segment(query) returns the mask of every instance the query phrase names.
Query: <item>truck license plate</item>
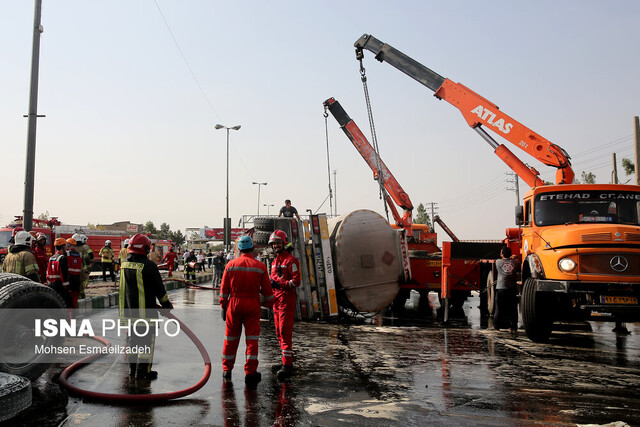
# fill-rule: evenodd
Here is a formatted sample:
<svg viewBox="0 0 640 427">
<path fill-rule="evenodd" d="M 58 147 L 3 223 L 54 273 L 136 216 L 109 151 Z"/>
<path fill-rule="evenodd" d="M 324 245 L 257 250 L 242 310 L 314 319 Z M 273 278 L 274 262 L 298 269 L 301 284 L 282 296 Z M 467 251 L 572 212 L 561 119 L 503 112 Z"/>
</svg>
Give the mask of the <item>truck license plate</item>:
<svg viewBox="0 0 640 427">
<path fill-rule="evenodd" d="M 600 296 L 601 303 L 606 304 L 638 304 L 638 299 L 634 296 Z"/>
</svg>

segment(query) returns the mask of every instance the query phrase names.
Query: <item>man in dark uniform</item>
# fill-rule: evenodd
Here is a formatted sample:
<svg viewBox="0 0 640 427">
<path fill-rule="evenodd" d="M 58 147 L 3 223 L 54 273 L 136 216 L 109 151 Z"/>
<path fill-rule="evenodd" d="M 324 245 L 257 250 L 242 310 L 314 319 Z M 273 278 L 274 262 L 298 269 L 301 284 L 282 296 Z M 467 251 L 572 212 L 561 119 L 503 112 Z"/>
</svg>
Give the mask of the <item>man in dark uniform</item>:
<svg viewBox="0 0 640 427">
<path fill-rule="evenodd" d="M 121 319 L 130 319 L 133 325 L 135 319 L 157 319 L 158 311 L 156 307 L 156 299 L 160 301 L 163 308 L 172 309 L 173 307 L 168 297 L 158 269 L 155 263 L 149 260 L 147 256 L 151 249 L 151 242 L 148 237 L 142 234 L 136 234 L 129 240 L 129 254 L 126 261 L 121 265 L 119 303 Z M 130 355 L 129 361 L 130 365 L 130 377 L 149 380 L 157 379 L 158 372 L 151 369 L 153 359 L 154 337 L 153 328 L 149 328 L 146 334 L 142 334 L 140 330 L 132 332 L 128 345 L 133 348 L 148 348 L 149 351 Z M 146 329 L 142 325 L 140 329 Z"/>
</svg>

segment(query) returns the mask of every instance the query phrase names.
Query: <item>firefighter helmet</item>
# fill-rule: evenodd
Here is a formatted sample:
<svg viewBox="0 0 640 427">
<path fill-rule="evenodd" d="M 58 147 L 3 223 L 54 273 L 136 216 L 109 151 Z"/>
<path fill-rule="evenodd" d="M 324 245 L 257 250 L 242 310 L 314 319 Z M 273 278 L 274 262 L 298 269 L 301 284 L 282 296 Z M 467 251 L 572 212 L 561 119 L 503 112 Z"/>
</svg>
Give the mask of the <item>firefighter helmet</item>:
<svg viewBox="0 0 640 427">
<path fill-rule="evenodd" d="M 15 237 L 17 233 L 21 231 L 25 231 L 23 227 L 21 226 L 17 226 L 13 229 L 12 233 L 12 237 Z"/>
<path fill-rule="evenodd" d="M 150 251 L 151 242 L 149 238 L 143 234 L 138 233 L 129 239 L 129 243 L 128 252 L 134 254 L 147 255 Z"/>
<path fill-rule="evenodd" d="M 80 244 L 84 243 L 81 234 L 76 233 L 71 236 L 75 241 L 76 239 L 76 243 L 80 243 Z"/>
<path fill-rule="evenodd" d="M 44 233 L 40 232 L 38 232 L 36 236 L 36 241 L 45 240 L 46 242 L 46 235 Z"/>
<path fill-rule="evenodd" d="M 80 234 L 82 243 L 85 244 L 87 243 L 88 239 L 88 237 L 84 234 Z"/>
<path fill-rule="evenodd" d="M 58 238 L 56 238 L 54 242 L 54 246 L 59 247 L 57 246 L 62 246 L 66 244 L 66 240 L 64 238 L 60 237 Z"/>
<path fill-rule="evenodd" d="M 287 236 L 285 232 L 281 230 L 276 230 L 270 235 L 268 243 L 271 244 L 277 241 L 281 241 L 285 246 L 287 243 Z"/>
<path fill-rule="evenodd" d="M 15 244 L 18 245 L 30 246 L 32 242 L 33 238 L 33 236 L 28 232 L 23 230 L 18 232 L 17 232 L 15 236 Z"/>
<path fill-rule="evenodd" d="M 242 235 L 238 240 L 238 249 L 242 251 L 243 250 L 252 249 L 254 246 L 253 242 L 250 236 L 246 235 Z"/>
<path fill-rule="evenodd" d="M 111 245 L 112 242 L 110 240 L 106 240 L 105 243 L 105 245 Z"/>
<path fill-rule="evenodd" d="M 72 245 L 77 245 L 77 241 L 72 237 L 73 238 L 69 238 L 65 241 L 68 243 Z"/>
<path fill-rule="evenodd" d="M 130 239 L 125 239 L 124 244 L 125 249 L 130 243 Z"/>
</svg>

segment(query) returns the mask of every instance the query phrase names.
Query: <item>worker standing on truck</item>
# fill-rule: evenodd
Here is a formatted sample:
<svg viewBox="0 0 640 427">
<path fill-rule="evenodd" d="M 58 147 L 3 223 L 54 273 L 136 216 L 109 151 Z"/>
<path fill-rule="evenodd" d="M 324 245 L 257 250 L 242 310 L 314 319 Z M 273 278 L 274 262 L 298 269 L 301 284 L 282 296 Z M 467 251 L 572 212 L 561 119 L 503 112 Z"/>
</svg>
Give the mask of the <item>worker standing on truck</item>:
<svg viewBox="0 0 640 427">
<path fill-rule="evenodd" d="M 17 232 L 14 238 L 14 244 L 9 247 L 9 251 L 4 260 L 2 268 L 2 272 L 18 274 L 36 282 L 41 282 L 38 274 L 39 270 L 36 258 L 30 250 L 33 237 L 29 232 L 23 230 Z"/>
<path fill-rule="evenodd" d="M 517 275 L 520 270 L 520 262 L 513 256 L 510 248 L 506 246 L 501 249 L 501 258 L 495 261 L 495 265 L 497 272 L 496 295 L 496 309 L 494 315 L 494 329 L 498 330 L 509 322 L 512 333 L 516 332 L 518 327 L 518 314 L 517 307 L 518 303 L 517 294 Z"/>
<path fill-rule="evenodd" d="M 224 381 L 231 381 L 231 373 L 234 366 L 237 351 L 244 324 L 246 343 L 245 383 L 250 386 L 255 386 L 261 379 L 261 374 L 257 372 L 258 360 L 258 341 L 260 333 L 261 304 L 260 299 L 261 293 L 265 300 L 265 306 L 269 307 L 273 304 L 274 298 L 270 283 L 268 271 L 265 265 L 254 258 L 253 253 L 254 244 L 250 236 L 245 235 L 240 237 L 237 244 L 242 255 L 228 263 L 222 278 L 222 283 L 220 291 L 220 303 L 222 311 L 222 318 L 225 322 L 225 335 L 222 359 Z"/>
<path fill-rule="evenodd" d="M 295 215 L 299 221 L 300 219 L 297 209 L 291 205 L 291 200 L 287 199 L 286 201 L 285 199 L 285 206 L 281 207 L 280 211 L 279 212 L 278 217 L 282 216 L 291 218 Z"/>
<path fill-rule="evenodd" d="M 101 258 L 102 269 L 103 275 L 103 281 L 106 282 L 106 273 L 107 269 L 109 270 L 111 279 L 115 284 L 114 265 L 113 267 L 114 259 L 114 252 L 111 247 L 111 243 L 110 239 L 105 241 L 105 246 L 100 250 L 99 255 Z"/>
<path fill-rule="evenodd" d="M 54 242 L 54 244 L 56 251 L 50 258 L 47 265 L 46 274 L 46 278 L 49 286 L 57 292 L 63 299 L 68 309 L 69 308 L 73 308 L 73 304 L 71 296 L 68 289 L 69 287 L 69 274 L 65 248 L 67 241 L 63 238 L 59 237 Z"/>
<path fill-rule="evenodd" d="M 73 308 L 77 308 L 77 303 L 79 296 L 81 285 L 81 277 L 83 269 L 83 261 L 81 256 L 76 247 L 77 242 L 73 237 L 66 240 L 67 244 L 67 258 L 69 277 L 69 292 L 71 296 Z"/>
<path fill-rule="evenodd" d="M 158 313 L 156 306 L 156 298 L 161 304 L 162 308 L 169 309 L 173 308 L 165 289 L 162 278 L 156 265 L 147 258 L 151 248 L 151 240 L 143 234 L 135 234 L 129 241 L 129 255 L 121 267 L 119 294 L 119 313 L 121 319 L 157 319 Z M 129 376 L 139 379 L 152 380 L 156 379 L 158 375 L 157 371 L 151 370 L 153 360 L 154 340 L 153 329 L 147 325 L 139 325 L 139 327 L 147 330 L 132 333 L 128 343 L 131 348 L 148 348 L 148 352 L 133 354 L 129 356 L 130 371 Z M 133 321 L 133 325 L 145 323 Z"/>
<path fill-rule="evenodd" d="M 276 230 L 271 234 L 268 243 L 277 255 L 271 266 L 271 286 L 274 290 L 275 302 L 273 307 L 276 333 L 282 351 L 281 364 L 272 365 L 272 371 L 276 372 L 278 380 L 283 380 L 291 375 L 293 371 L 293 353 L 292 342 L 293 326 L 297 299 L 295 289 L 299 286 L 301 281 L 299 261 L 285 249 L 287 242 L 287 234 L 281 230 Z"/>
</svg>

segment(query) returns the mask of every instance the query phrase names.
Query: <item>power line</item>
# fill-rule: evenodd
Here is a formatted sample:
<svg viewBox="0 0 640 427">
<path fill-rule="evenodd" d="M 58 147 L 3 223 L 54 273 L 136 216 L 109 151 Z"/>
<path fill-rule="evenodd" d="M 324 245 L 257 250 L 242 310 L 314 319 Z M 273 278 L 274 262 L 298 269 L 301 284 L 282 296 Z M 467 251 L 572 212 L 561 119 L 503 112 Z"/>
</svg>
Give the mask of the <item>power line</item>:
<svg viewBox="0 0 640 427">
<path fill-rule="evenodd" d="M 172 38 L 183 60 L 192 77 L 204 98 L 215 115 L 221 122 L 222 120 L 219 115 L 216 111 L 208 97 L 204 91 L 191 67 L 184 54 L 176 38 L 173 33 L 169 24 L 156 0 L 153 0 L 166 26 L 168 31 Z"/>
</svg>

